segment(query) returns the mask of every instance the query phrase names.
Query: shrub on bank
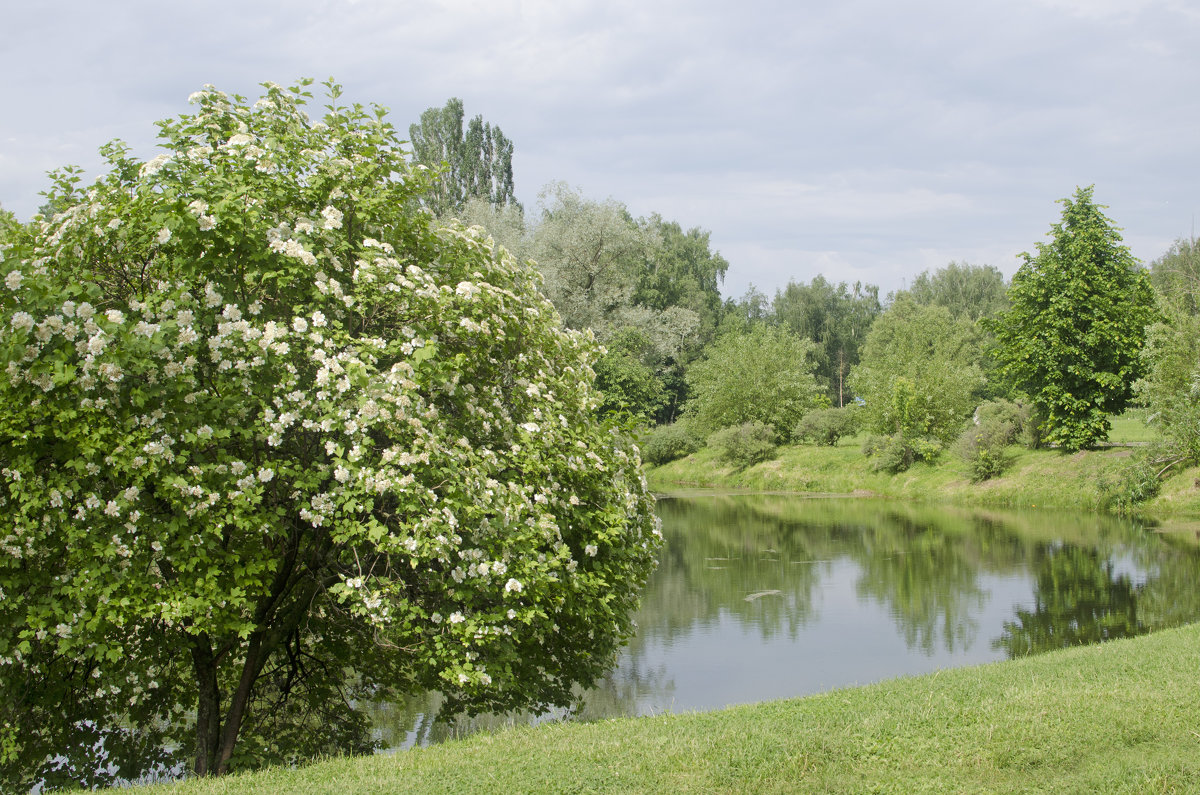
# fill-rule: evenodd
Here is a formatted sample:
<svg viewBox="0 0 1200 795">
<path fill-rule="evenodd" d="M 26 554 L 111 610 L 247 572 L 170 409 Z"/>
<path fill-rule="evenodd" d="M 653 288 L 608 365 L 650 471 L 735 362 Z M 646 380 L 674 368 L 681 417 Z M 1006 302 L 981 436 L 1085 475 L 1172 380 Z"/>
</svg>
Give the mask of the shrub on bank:
<svg viewBox="0 0 1200 795">
<path fill-rule="evenodd" d="M 837 408 L 820 409 L 807 413 L 797 425 L 793 434 L 794 438 L 811 442 L 819 446 L 836 446 L 841 437 L 853 435 L 859 429 L 861 412 L 858 406 L 846 406 Z"/>
<path fill-rule="evenodd" d="M 871 466 L 876 471 L 884 471 L 894 474 L 905 471 L 918 461 L 933 463 L 941 455 L 942 445 L 938 440 L 930 437 L 909 437 L 899 433 L 886 436 L 872 436 L 867 439 L 862 448 L 864 454 L 872 459 Z"/>
<path fill-rule="evenodd" d="M 667 425 L 662 425 L 649 430 L 640 443 L 643 460 L 648 463 L 657 466 L 682 458 L 704 447 L 704 439 L 685 423 L 678 422 Z"/>
<path fill-rule="evenodd" d="M 721 460 L 744 468 L 774 457 L 777 449 L 777 434 L 772 426 L 756 421 L 751 421 L 740 425 L 724 428 L 715 432 L 708 437 L 707 443 Z"/>
<path fill-rule="evenodd" d="M 1000 475 L 1014 462 L 1014 456 L 1007 449 L 1029 430 L 1029 411 L 1027 407 L 1007 400 L 996 400 L 981 404 L 976 411 L 973 420 L 965 428 L 952 449 L 970 468 L 973 482 L 980 482 Z"/>
</svg>

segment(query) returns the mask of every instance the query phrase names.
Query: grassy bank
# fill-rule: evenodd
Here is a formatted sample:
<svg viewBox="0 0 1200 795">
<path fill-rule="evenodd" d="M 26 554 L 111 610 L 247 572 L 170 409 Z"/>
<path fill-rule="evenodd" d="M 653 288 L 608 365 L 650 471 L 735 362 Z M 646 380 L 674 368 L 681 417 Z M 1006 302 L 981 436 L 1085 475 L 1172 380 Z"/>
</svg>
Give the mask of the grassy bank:
<svg viewBox="0 0 1200 795">
<path fill-rule="evenodd" d="M 1200 627 L 1189 627 L 1129 640 L 838 691 L 806 698 L 733 708 L 724 711 L 508 730 L 395 755 L 329 761 L 301 768 L 152 788 L 148 791 L 196 795 L 254 793 L 737 792 L 1191 792 L 1200 791 L 1200 702 L 1196 697 L 1196 661 L 1200 655 Z"/>
<path fill-rule="evenodd" d="M 722 463 L 708 449 L 648 471 L 651 488 L 664 493 L 686 488 L 710 488 L 868 495 L 966 505 L 1026 507 L 1031 506 L 1094 510 L 1103 508 L 1101 483 L 1117 478 L 1137 448 L 1116 447 L 1066 454 L 1053 450 L 1030 450 L 1014 447 L 1015 462 L 1002 476 L 977 484 L 971 482 L 967 465 L 948 453 L 935 464 L 918 463 L 909 470 L 895 475 L 872 471 L 870 459 L 863 455 L 857 441 L 843 441 L 837 448 L 802 445 L 783 447 L 775 459 L 742 470 Z M 1200 513 L 1200 467 L 1179 472 L 1164 483 L 1161 495 L 1143 506 L 1148 515 L 1177 517 Z"/>
</svg>

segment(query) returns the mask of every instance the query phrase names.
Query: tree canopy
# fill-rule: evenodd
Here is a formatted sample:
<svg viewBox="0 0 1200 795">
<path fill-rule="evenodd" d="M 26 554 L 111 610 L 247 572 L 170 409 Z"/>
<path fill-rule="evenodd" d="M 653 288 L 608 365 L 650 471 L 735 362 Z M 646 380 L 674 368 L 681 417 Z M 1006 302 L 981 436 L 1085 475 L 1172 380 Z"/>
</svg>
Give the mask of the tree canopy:
<svg viewBox="0 0 1200 795">
<path fill-rule="evenodd" d="M 1156 291 L 1167 303 L 1185 313 L 1195 315 L 1200 313 L 1200 240 L 1193 238 L 1179 238 L 1164 255 L 1152 262 L 1150 267 L 1151 281 Z"/>
<path fill-rule="evenodd" d="M 861 348 L 872 324 L 881 311 L 877 287 L 856 282 L 851 287 L 844 282 L 835 285 L 818 275 L 809 284 L 790 282 L 783 290 L 776 293 L 772 306 L 774 321 L 799 335 L 812 340 L 818 345 L 816 375 L 835 405 L 841 406 L 853 397 L 845 387 L 845 377 L 859 361 Z"/>
<path fill-rule="evenodd" d="M 828 405 L 828 401 L 813 375 L 815 344 L 785 329 L 759 325 L 744 331 L 730 331 L 721 335 L 687 371 L 687 380 L 692 392 L 685 410 L 689 421 L 701 433 L 710 433 L 725 427 L 751 422 L 758 422 L 772 426 L 781 440 L 790 440 L 797 422 L 810 410 Z"/>
<path fill-rule="evenodd" d="M 995 267 L 952 262 L 935 271 L 926 270 L 917 276 L 910 287 L 893 295 L 891 300 L 895 301 L 906 295 L 916 303 L 945 306 L 954 316 L 978 320 L 988 317 L 1007 307 L 1008 303 L 1005 280 L 1002 273 Z"/>
<path fill-rule="evenodd" d="M 483 121 L 481 114 L 474 117 L 464 126 L 464 108 L 461 98 L 451 98 L 442 108 L 428 108 L 422 114 L 419 122 L 411 125 L 409 129 L 415 162 L 439 172 L 431 188 L 423 198 L 428 207 L 438 216 L 459 212 L 470 198 L 482 198 L 497 207 L 516 205 L 512 164 L 513 144 L 498 127 Z"/>
<path fill-rule="evenodd" d="M 864 401 L 865 425 L 873 432 L 911 438 L 930 437 L 944 443 L 954 437 L 975 406 L 985 379 L 978 365 L 981 336 L 973 323 L 965 318 L 955 318 L 946 307 L 935 305 L 920 305 L 903 297 L 876 320 L 867 336 L 858 366 L 850 373 L 850 385 Z"/>
<path fill-rule="evenodd" d="M 1052 226 L 1049 243 L 1038 243 L 1036 257 L 1027 253 L 1009 288 L 1010 309 L 1000 313 L 991 327 L 996 334 L 1001 370 L 1016 388 L 1029 395 L 1036 409 L 1045 441 L 1073 451 L 1106 439 L 1110 428 L 1109 416 L 1124 409 L 1143 364 L 1139 357 L 1147 327 L 1155 318 L 1154 298 L 1148 274 L 1123 244 L 1117 229 L 1093 200 L 1093 187 L 1086 187 L 1060 202 L 1063 206 L 1062 220 Z"/>
<path fill-rule="evenodd" d="M 354 704 L 418 689 L 440 689 L 453 709 L 502 710 L 564 704 L 611 665 L 660 542 L 636 449 L 621 432 L 599 420 L 591 367 L 599 353 L 589 334 L 563 330 L 532 269 L 462 226 L 441 227 L 419 208 L 428 172 L 412 170 L 383 109 L 341 106 L 330 82 L 328 111 L 315 122 L 306 115 L 307 82 L 287 89 L 272 85 L 254 105 L 209 87 L 192 96 L 197 111 L 159 123 L 162 154 L 143 164 L 117 142 L 104 147 L 109 172 L 85 188 L 71 169 L 59 173 L 50 199 L 63 212 L 22 227 L 6 223 L 0 245 L 0 398 L 7 404 L 0 426 L 0 789 L 28 788 L 34 782 L 102 783 L 111 767 L 127 778 L 155 754 L 185 760 L 201 775 L 371 747 L 367 723 Z"/>
</svg>

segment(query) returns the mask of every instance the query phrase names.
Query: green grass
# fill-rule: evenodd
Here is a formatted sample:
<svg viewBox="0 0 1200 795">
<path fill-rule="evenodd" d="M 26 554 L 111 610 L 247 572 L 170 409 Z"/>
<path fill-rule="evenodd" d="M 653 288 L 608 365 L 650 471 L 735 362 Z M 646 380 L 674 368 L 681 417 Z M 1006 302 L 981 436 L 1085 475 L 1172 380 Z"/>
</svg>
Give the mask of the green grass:
<svg viewBox="0 0 1200 795">
<path fill-rule="evenodd" d="M 1112 428 L 1109 435 L 1109 442 L 1115 444 L 1142 444 L 1152 442 L 1158 438 L 1158 431 L 1146 423 L 1146 409 L 1130 409 L 1123 414 L 1112 418 Z"/>
<path fill-rule="evenodd" d="M 1200 657 L 1200 627 L 1196 626 L 1019 660 L 901 679 L 799 699 L 732 708 L 724 711 L 513 729 L 388 756 L 331 760 L 293 770 L 279 770 L 147 789 L 188 795 L 224 793 L 663 793 L 820 793 L 1025 792 L 1132 793 L 1200 791 L 1200 701 L 1197 697 L 1197 661 Z"/>
</svg>

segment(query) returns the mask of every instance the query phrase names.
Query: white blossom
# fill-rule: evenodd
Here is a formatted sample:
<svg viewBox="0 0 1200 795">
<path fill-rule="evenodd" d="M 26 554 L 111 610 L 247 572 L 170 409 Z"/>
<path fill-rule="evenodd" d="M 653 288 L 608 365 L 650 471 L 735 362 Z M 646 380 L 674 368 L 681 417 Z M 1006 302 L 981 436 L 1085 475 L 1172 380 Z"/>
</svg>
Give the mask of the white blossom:
<svg viewBox="0 0 1200 795">
<path fill-rule="evenodd" d="M 171 155 L 163 153 L 159 155 L 143 164 L 139 172 L 140 176 L 144 177 L 154 175 L 160 171 L 170 159 Z"/>
<path fill-rule="evenodd" d="M 322 215 L 324 219 L 322 226 L 329 230 L 338 229 L 342 227 L 343 213 L 333 206 L 326 206 L 322 211 Z"/>
</svg>

